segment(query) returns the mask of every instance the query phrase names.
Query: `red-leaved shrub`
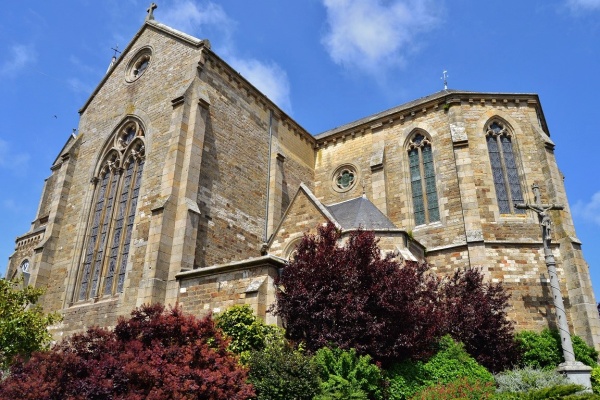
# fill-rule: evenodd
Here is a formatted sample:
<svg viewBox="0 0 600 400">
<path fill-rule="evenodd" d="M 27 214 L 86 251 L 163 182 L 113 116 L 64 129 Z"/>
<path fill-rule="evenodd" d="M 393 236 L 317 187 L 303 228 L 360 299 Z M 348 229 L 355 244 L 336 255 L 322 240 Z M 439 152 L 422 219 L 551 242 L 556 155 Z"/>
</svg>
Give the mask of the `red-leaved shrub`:
<svg viewBox="0 0 600 400">
<path fill-rule="evenodd" d="M 114 331 L 98 328 L 90 328 L 84 333 L 74 335 L 55 346 L 50 352 L 36 353 L 27 363 L 21 362 L 13 366 L 7 379 L 0 384 L 0 398 L 30 399 L 246 399 L 255 395 L 252 386 L 246 382 L 247 372 L 226 349 L 226 343 L 210 317 L 199 320 L 192 316 L 185 315 L 178 306 L 165 311 L 162 305 L 143 306 L 133 311 L 129 320 L 120 319 Z"/>
</svg>

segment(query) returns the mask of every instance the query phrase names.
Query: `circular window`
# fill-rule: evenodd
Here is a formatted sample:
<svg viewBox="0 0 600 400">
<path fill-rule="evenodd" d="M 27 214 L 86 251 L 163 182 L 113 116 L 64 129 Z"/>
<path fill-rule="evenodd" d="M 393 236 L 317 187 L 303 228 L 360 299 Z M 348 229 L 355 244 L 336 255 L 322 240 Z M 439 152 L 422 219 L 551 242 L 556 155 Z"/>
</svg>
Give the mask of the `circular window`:
<svg viewBox="0 0 600 400">
<path fill-rule="evenodd" d="M 334 190 L 340 192 L 344 192 L 348 191 L 353 188 L 358 180 L 358 175 L 355 167 L 351 165 L 343 165 L 337 169 L 334 173 L 332 177 L 333 182 L 332 182 Z"/>
<path fill-rule="evenodd" d="M 23 273 L 29 273 L 29 267 L 30 265 L 29 260 L 26 259 L 21 263 L 20 268 Z"/>
<path fill-rule="evenodd" d="M 132 82 L 138 79 L 148 68 L 150 64 L 152 54 L 150 48 L 144 48 L 137 53 L 132 59 L 129 64 L 127 70 L 127 81 Z"/>
</svg>

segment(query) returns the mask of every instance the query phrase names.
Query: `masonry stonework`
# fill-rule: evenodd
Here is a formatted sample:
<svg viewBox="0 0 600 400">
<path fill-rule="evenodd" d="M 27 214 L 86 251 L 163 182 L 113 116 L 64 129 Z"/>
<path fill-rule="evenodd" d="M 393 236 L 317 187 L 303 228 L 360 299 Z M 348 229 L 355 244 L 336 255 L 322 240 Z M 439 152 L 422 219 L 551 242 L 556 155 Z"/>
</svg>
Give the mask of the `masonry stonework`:
<svg viewBox="0 0 600 400">
<path fill-rule="evenodd" d="M 436 273 L 449 274 L 460 268 L 480 267 L 489 281 L 502 282 L 512 295 L 509 314 L 517 329 L 540 329 L 555 325 L 539 223 L 535 213 L 501 212 L 486 135 L 491 121 L 499 121 L 509 130 L 518 184 L 526 202 L 532 202 L 531 185 L 538 183 L 545 203 L 567 204 L 563 211 L 552 211 L 553 229 L 552 245 L 572 331 L 600 350 L 600 325 L 589 273 L 571 217 L 568 201 L 539 99 L 536 94 L 482 93 L 445 90 L 316 135 L 309 133 L 212 51 L 208 43 L 149 19 L 141 28 L 80 110 L 79 135 L 70 137 L 52 165 L 32 227 L 16 240 L 15 253 L 10 257 L 7 274 L 10 279 L 23 273 L 21 266 L 28 264 L 28 284 L 47 288 L 42 303 L 47 311 L 60 311 L 65 319 L 52 330 L 58 338 L 94 325 L 113 327 L 119 317 L 146 302 L 178 303 L 188 312 L 198 315 L 220 312 L 235 304 L 248 304 L 268 323 L 280 322 L 268 310 L 275 300 L 275 280 L 304 233 L 315 233 L 318 224 L 333 223 L 347 235 L 357 228 L 374 229 L 383 251 L 396 253 L 401 258 L 429 262 Z M 105 205 L 113 199 L 99 190 L 102 165 L 110 165 L 123 183 L 127 165 L 108 162 L 108 155 L 119 150 L 117 132 L 130 120 L 141 126 L 143 147 L 135 157 L 143 157 L 143 171 L 134 202 L 122 183 L 114 187 L 124 205 L 133 204 L 127 240 L 120 238 L 118 208 Z M 436 180 L 427 197 L 440 216 L 424 223 L 415 223 L 419 205 L 414 190 L 416 169 L 410 164 L 409 145 L 417 132 L 430 142 L 432 161 L 427 170 Z M 86 279 L 84 264 L 88 253 L 94 256 L 98 288 L 110 279 L 113 267 L 109 259 L 127 244 L 122 288 L 82 297 L 79 292 Z M 94 214 L 100 208 L 105 222 L 95 241 Z M 144 53 L 150 58 L 140 75 L 131 68 Z M 340 185 L 339 168 L 352 171 L 352 183 Z M 109 250 L 109 241 L 122 245 Z"/>
</svg>

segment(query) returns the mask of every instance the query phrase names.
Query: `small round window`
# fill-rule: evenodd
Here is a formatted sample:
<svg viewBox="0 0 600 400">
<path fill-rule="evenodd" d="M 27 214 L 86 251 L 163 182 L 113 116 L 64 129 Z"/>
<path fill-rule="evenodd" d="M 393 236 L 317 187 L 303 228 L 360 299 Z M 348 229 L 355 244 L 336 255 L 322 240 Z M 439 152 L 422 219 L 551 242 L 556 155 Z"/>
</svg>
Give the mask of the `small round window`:
<svg viewBox="0 0 600 400">
<path fill-rule="evenodd" d="M 332 182 L 334 190 L 340 192 L 345 192 L 353 188 L 358 180 L 358 175 L 354 166 L 350 165 L 343 165 L 336 170 L 332 176 L 333 182 Z"/>
<path fill-rule="evenodd" d="M 150 48 L 144 48 L 135 55 L 132 59 L 128 66 L 127 71 L 127 81 L 132 82 L 138 79 L 148 68 L 150 64 L 152 54 Z"/>
</svg>

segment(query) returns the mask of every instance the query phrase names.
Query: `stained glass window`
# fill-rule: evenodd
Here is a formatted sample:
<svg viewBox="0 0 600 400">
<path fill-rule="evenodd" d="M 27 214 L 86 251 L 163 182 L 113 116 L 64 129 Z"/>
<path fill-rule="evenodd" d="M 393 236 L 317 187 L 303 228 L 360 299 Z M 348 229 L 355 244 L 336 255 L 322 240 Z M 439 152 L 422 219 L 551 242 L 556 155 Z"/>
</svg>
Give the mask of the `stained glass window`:
<svg viewBox="0 0 600 400">
<path fill-rule="evenodd" d="M 441 220 L 439 210 L 432 150 L 430 141 L 422 133 L 416 133 L 411 139 L 408 150 L 410 175 L 412 197 L 415 221 L 416 226 Z"/>
<path fill-rule="evenodd" d="M 99 169 L 98 177 L 94 179 L 95 193 L 82 263 L 79 273 L 79 282 L 76 300 L 81 301 L 102 296 L 109 296 L 122 292 L 132 231 L 144 162 L 144 153 L 143 130 L 137 121 L 128 121 L 113 137 L 114 144 L 108 151 L 108 156 L 103 157 L 104 162 Z"/>
<path fill-rule="evenodd" d="M 526 210 L 514 209 L 514 203 L 523 203 L 523 198 L 515 155 L 513 149 L 511 134 L 504 124 L 498 121 L 493 121 L 488 127 L 486 131 L 486 139 L 498 205 L 501 214 L 524 213 Z"/>
</svg>

